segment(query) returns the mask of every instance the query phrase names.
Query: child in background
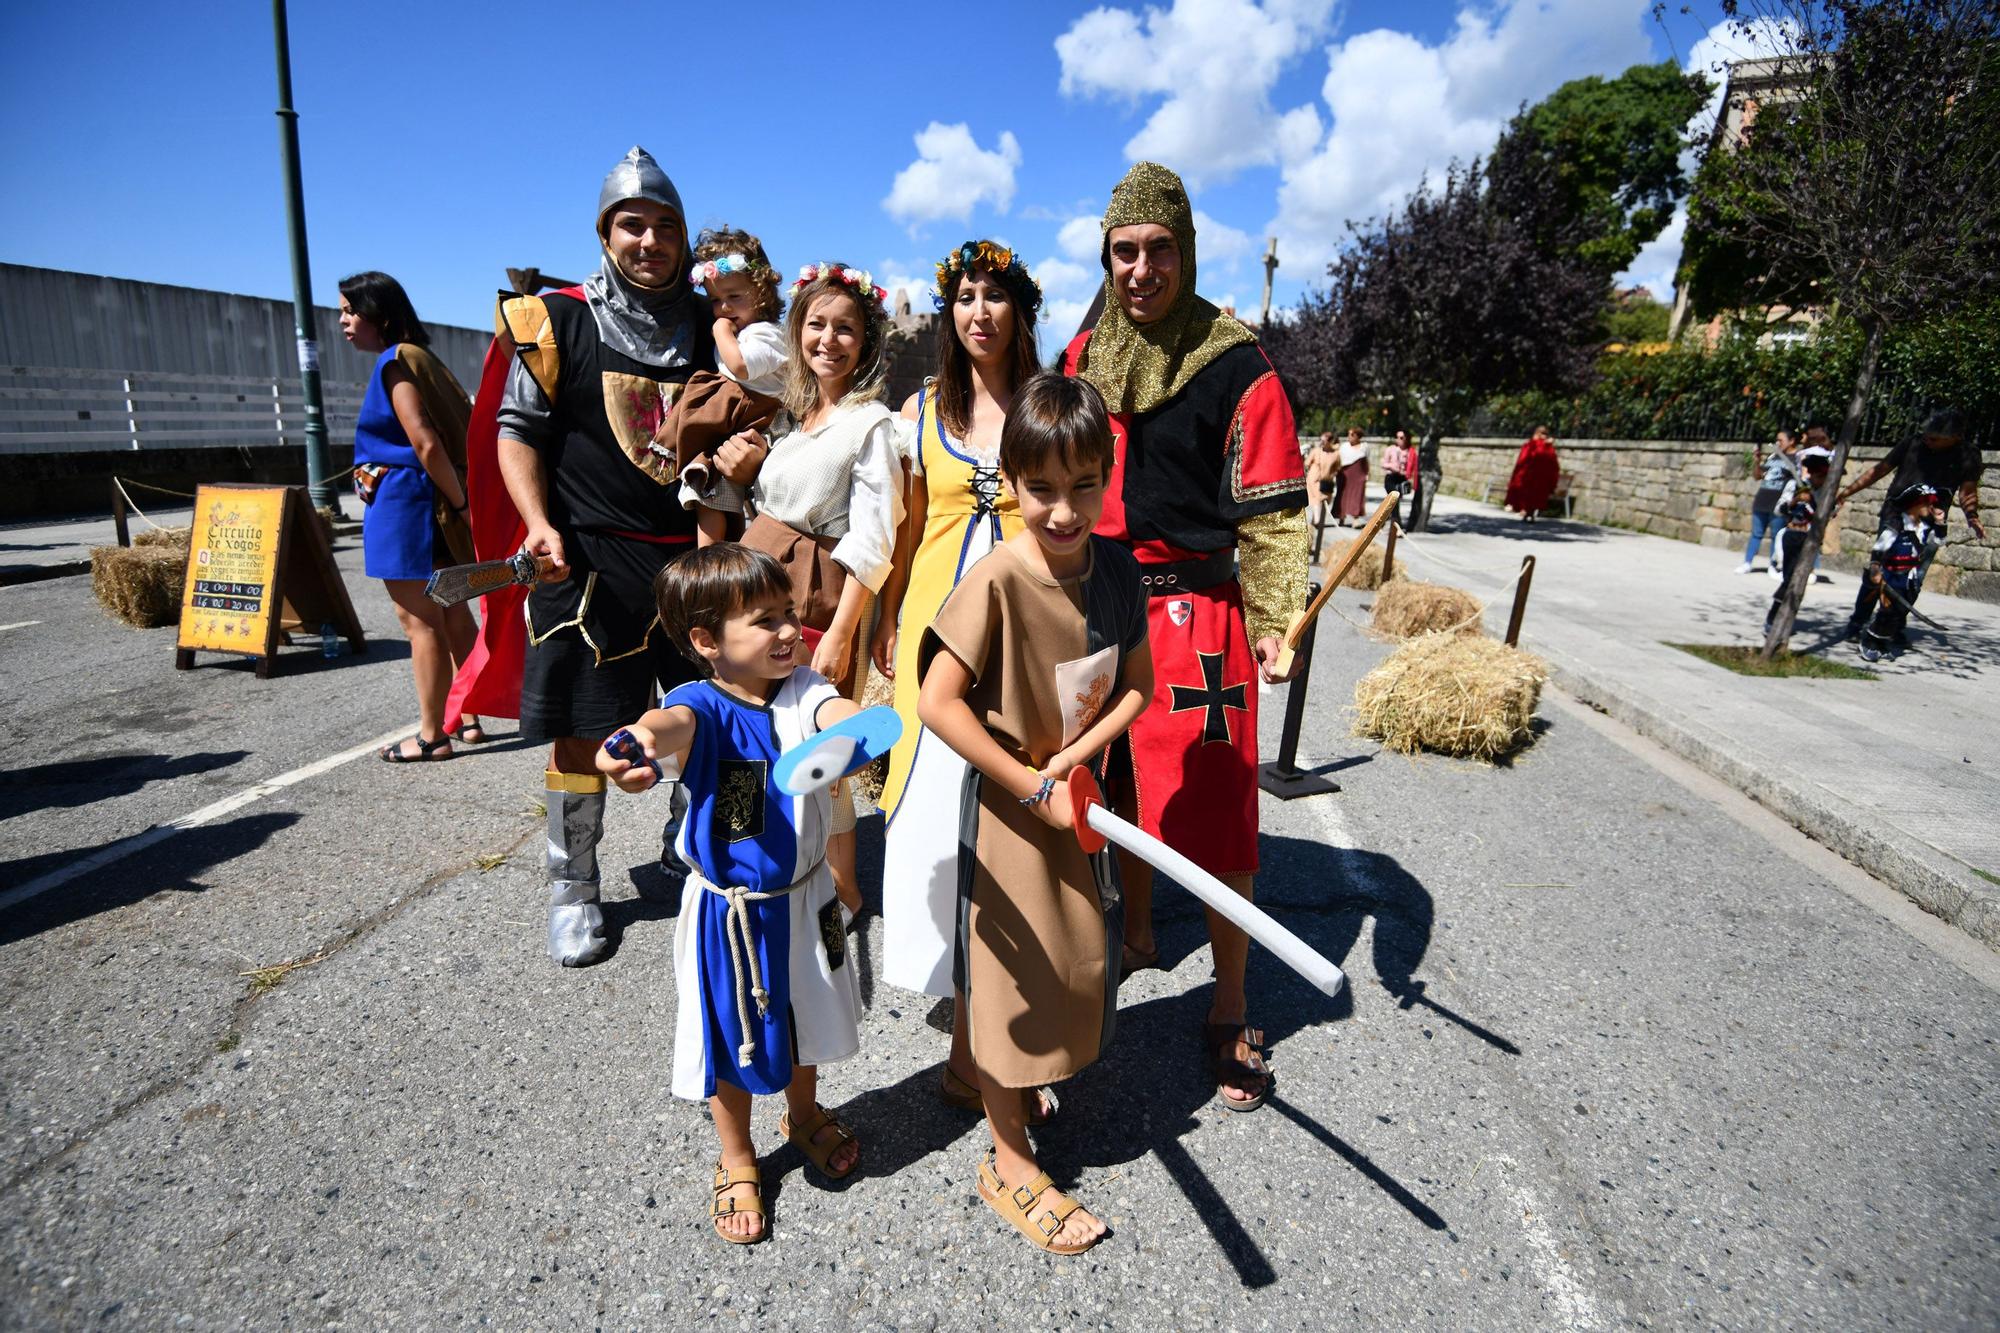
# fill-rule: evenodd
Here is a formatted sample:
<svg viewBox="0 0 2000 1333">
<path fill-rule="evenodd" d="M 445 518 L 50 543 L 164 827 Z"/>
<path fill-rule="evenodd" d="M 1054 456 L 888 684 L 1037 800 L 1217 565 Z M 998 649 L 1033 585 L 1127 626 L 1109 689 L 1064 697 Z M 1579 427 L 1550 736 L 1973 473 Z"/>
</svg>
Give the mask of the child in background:
<svg viewBox="0 0 2000 1333">
<path fill-rule="evenodd" d="M 1824 481 L 1832 455 L 1830 451 L 1818 448 L 1808 448 L 1797 452 L 1796 465 L 1804 476 L 1795 476 L 1785 485 L 1773 511 L 1776 520 L 1783 524 L 1772 560 L 1772 568 L 1789 570 L 1802 553 L 1816 515 L 1816 500 L 1818 489 Z M 1767 633 L 1784 598 L 1787 586 L 1781 577 L 1780 585 L 1774 592 L 1765 623 Z"/>
<path fill-rule="evenodd" d="M 626 730 L 659 768 L 600 749 L 596 766 L 623 790 L 637 793 L 677 776 L 690 800 L 676 849 L 689 869 L 674 937 L 677 1008 L 671 1091 L 675 1096 L 708 1102 L 722 1147 L 709 1211 L 716 1234 L 733 1244 L 753 1244 L 769 1234 L 749 1120 L 752 1094 L 784 1093 L 788 1104 L 778 1131 L 830 1179 L 843 1179 L 859 1165 L 859 1143 L 845 1125 L 817 1104 L 817 1066 L 856 1053 L 860 1002 L 825 853 L 831 811 L 828 791 L 793 797 L 777 787 L 771 776 L 778 754 L 860 710 L 808 667 L 786 577 L 773 559 L 738 545 L 722 544 L 694 551 L 662 569 L 654 584 L 661 624 L 676 646 L 711 673 L 708 679 L 679 685 Z"/>
<path fill-rule="evenodd" d="M 1024 1090 L 1067 1078 L 1097 1059 L 1112 1033 L 1122 932 L 1119 889 L 1111 855 L 1086 856 L 1073 835 L 1067 776 L 1094 759 L 1142 713 L 1153 691 L 1146 599 L 1135 559 L 1119 545 L 1090 535 L 1102 512 L 1114 453 L 1108 415 L 1096 390 L 1085 381 L 1043 371 L 1016 392 L 1001 437 L 999 465 L 1025 527 L 964 575 L 925 634 L 920 654 L 919 718 L 968 763 L 961 826 L 974 854 L 958 858 L 960 907 L 953 980 L 968 1005 L 971 1053 L 994 1146 L 978 1169 L 978 1191 L 986 1203 L 1043 1250 L 1072 1255 L 1098 1243 L 1106 1228 L 1040 1170 L 1027 1136 Z"/>
<path fill-rule="evenodd" d="M 1861 631 L 1861 657 L 1876 662 L 1906 642 L 1907 605 L 1916 596 L 1929 548 L 1937 539 L 1936 517 L 1941 497 L 1936 488 L 1920 482 L 1897 493 L 1893 502 L 1902 515 L 1900 528 L 1880 532 L 1871 550 L 1871 562 L 1864 577 L 1879 590 L 1870 618 Z"/>
<path fill-rule="evenodd" d="M 696 372 L 655 434 L 655 446 L 676 459 L 685 494 L 698 497 L 697 514 L 700 544 L 706 546 L 726 538 L 726 514 L 742 508 L 743 490 L 716 472 L 713 454 L 731 435 L 767 426 L 782 403 L 788 355 L 784 332 L 777 322 L 783 308 L 777 276 L 758 238 L 746 232 L 725 228 L 704 229 L 696 243 L 692 282 L 705 290 L 711 303 L 718 372 Z"/>
</svg>

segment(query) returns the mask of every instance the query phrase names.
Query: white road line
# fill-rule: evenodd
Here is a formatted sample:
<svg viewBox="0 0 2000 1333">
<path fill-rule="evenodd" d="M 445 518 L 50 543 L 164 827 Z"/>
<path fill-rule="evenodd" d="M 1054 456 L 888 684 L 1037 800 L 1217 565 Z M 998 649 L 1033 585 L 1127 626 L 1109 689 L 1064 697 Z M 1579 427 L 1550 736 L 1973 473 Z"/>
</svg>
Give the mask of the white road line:
<svg viewBox="0 0 2000 1333">
<path fill-rule="evenodd" d="M 1531 1250 L 1529 1261 L 1537 1274 L 1563 1327 L 1576 1330 L 1596 1329 L 1603 1326 L 1596 1302 L 1579 1280 L 1565 1257 L 1534 1196 L 1517 1178 L 1518 1165 L 1510 1155 L 1495 1155 L 1494 1160 L 1506 1167 L 1509 1180 L 1508 1190 L 1521 1214 L 1525 1237 Z"/>
<path fill-rule="evenodd" d="M 38 625 L 42 623 L 38 620 L 26 620 L 28 621 L 15 622 L 3 625 L 0 625 L 0 632 Z"/>
<path fill-rule="evenodd" d="M 16 905 L 92 872 L 183 831 L 204 825 L 286 788 L 378 750 L 406 736 L 409 727 L 405 726 L 255 785 L 192 812 L 113 843 L 27 883 L 0 893 L 0 910 Z"/>
</svg>

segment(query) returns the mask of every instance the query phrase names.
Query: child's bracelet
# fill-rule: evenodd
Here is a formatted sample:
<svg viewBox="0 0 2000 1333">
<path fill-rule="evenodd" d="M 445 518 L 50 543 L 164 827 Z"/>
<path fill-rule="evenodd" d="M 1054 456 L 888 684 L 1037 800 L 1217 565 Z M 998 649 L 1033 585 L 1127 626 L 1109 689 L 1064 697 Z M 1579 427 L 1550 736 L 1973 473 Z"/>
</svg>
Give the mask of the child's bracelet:
<svg viewBox="0 0 2000 1333">
<path fill-rule="evenodd" d="M 1044 803 L 1051 797 L 1056 784 L 1054 779 L 1043 775 L 1038 789 L 1033 795 L 1019 799 L 1020 804 L 1031 807 Z"/>
</svg>

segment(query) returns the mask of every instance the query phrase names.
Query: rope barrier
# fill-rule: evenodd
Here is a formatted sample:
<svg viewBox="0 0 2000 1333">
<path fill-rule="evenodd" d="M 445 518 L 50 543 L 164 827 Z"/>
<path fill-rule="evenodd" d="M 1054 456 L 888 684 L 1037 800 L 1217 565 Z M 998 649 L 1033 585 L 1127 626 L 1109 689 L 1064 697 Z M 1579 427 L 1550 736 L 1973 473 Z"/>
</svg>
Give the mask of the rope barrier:
<svg viewBox="0 0 2000 1333">
<path fill-rule="evenodd" d="M 113 476 L 113 483 L 120 493 L 129 509 L 155 530 L 165 530 L 163 526 L 154 520 L 136 505 L 127 491 L 123 479 Z M 143 487 L 142 483 L 133 483 Z M 168 494 L 175 494 L 172 492 L 164 492 Z"/>
<path fill-rule="evenodd" d="M 1479 605 L 1478 610 L 1455 624 L 1434 633 L 1453 633 L 1481 619 L 1492 604 L 1518 584 L 1527 569 L 1524 565 L 1498 589 Z M 1398 551 L 1413 550 L 1428 559 L 1458 570 L 1465 574 L 1479 574 L 1480 572 L 1439 555 L 1419 548 L 1410 542 L 1407 534 L 1398 533 Z M 1372 626 L 1364 626 L 1342 612 L 1333 600 L 1329 599 L 1325 606 L 1353 627 L 1365 633 L 1374 633 Z"/>
</svg>

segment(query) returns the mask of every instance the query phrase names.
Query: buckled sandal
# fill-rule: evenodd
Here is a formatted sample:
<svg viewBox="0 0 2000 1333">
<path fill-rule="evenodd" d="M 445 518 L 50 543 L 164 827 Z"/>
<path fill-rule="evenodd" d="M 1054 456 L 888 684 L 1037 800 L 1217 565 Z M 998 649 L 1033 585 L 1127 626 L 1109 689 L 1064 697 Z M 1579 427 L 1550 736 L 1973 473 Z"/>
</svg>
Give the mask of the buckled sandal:
<svg viewBox="0 0 2000 1333">
<path fill-rule="evenodd" d="M 833 1113 L 820 1106 L 816 1106 L 814 1115 L 801 1125 L 792 1126 L 788 1112 L 781 1115 L 778 1127 L 780 1134 L 803 1153 L 817 1170 L 829 1180 L 836 1181 L 849 1177 L 860 1165 L 859 1140 Z M 845 1170 L 836 1172 L 829 1165 L 834 1154 L 846 1143 L 854 1143 L 857 1147 L 856 1157 Z M 835 1131 L 834 1137 L 823 1144 L 814 1141 L 823 1129 L 829 1127 Z"/>
<path fill-rule="evenodd" d="M 1203 1023 L 1203 1040 L 1213 1078 L 1217 1085 L 1216 1099 L 1231 1112 L 1246 1113 L 1261 1108 L 1275 1084 L 1275 1078 L 1259 1052 L 1264 1044 L 1264 1033 L 1241 1023 Z M 1229 1097 L 1221 1090 L 1226 1083 L 1242 1087 L 1252 1078 L 1262 1078 L 1263 1088 L 1253 1096 L 1240 1100 Z M 1238 1042 L 1251 1047 L 1251 1055 L 1246 1061 L 1232 1054 Z"/>
<path fill-rule="evenodd" d="M 489 738 L 482 723 L 476 716 L 469 721 L 462 720 L 458 727 L 446 733 L 450 738 L 471 745 L 484 744 Z"/>
<path fill-rule="evenodd" d="M 453 741 L 450 734 L 442 734 L 435 741 L 425 741 L 420 734 L 413 737 L 419 752 L 416 756 L 404 753 L 401 742 L 384 747 L 377 755 L 383 762 L 398 763 L 444 762 L 453 758 L 453 753 L 449 748 Z M 441 748 L 446 752 L 441 755 L 434 753 Z"/>
<path fill-rule="evenodd" d="M 709 1214 L 711 1224 L 717 1235 L 728 1243 L 742 1245 L 759 1243 L 768 1237 L 770 1229 L 763 1202 L 760 1168 L 756 1165 L 728 1167 L 718 1163 L 715 1172 Z M 761 1220 L 758 1230 L 750 1236 L 733 1235 L 723 1229 L 722 1220 L 737 1214 L 753 1214 Z M 725 1192 L 737 1185 L 749 1183 L 755 1192 L 748 1200 L 725 1197 Z"/>
<path fill-rule="evenodd" d="M 954 1072 L 947 1061 L 944 1066 L 938 1089 L 938 1097 L 941 1102 L 956 1109 L 984 1114 L 983 1096 L 977 1086 L 963 1079 Z M 1033 1092 L 1036 1106 L 1026 1114 L 1026 1123 L 1031 1127 L 1041 1127 L 1055 1119 L 1061 1103 L 1052 1090 L 1046 1087 L 1022 1090 L 1024 1099 Z"/>
<path fill-rule="evenodd" d="M 1082 1208 L 1081 1204 L 1055 1187 L 1050 1176 L 1044 1171 L 1022 1186 L 1010 1188 L 998 1177 L 993 1153 L 990 1149 L 978 1167 L 978 1194 L 988 1206 L 1017 1229 L 1036 1247 L 1047 1252 L 1064 1255 L 1079 1254 L 1095 1246 L 1104 1236 L 1097 1236 L 1079 1244 L 1061 1244 L 1056 1239 L 1068 1218 Z"/>
</svg>

